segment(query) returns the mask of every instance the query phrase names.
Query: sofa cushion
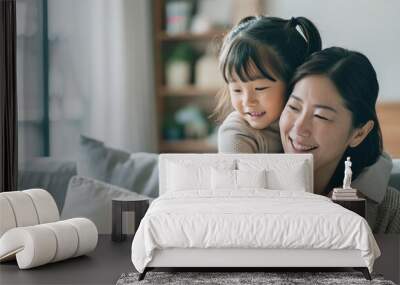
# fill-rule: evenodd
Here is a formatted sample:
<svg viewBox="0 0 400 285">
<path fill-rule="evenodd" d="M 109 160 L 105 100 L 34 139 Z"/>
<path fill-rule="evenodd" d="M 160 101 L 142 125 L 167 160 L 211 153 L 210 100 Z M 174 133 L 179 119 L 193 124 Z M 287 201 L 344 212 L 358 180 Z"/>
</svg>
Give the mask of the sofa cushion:
<svg viewBox="0 0 400 285">
<path fill-rule="evenodd" d="M 143 194 L 150 197 L 158 197 L 158 155 L 151 153 L 130 153 L 126 151 L 112 148 L 107 146 L 102 142 L 85 136 L 81 136 L 80 143 L 80 159 L 78 162 L 78 173 L 80 176 L 91 177 L 101 181 L 121 187 L 131 191 Z"/>
<path fill-rule="evenodd" d="M 112 198 L 147 199 L 147 197 L 125 189 L 99 181 L 92 178 L 80 176 L 75 176 L 71 178 L 69 185 L 65 202 L 61 215 L 61 219 L 68 219 L 78 217 L 84 217 L 89 219 L 95 223 L 100 234 L 110 234 L 112 227 Z"/>
<path fill-rule="evenodd" d="M 30 159 L 19 165 L 18 180 L 18 190 L 37 188 L 41 188 L 46 190 L 51 194 L 55 201 L 60 212 L 63 207 L 68 184 L 72 176 L 77 175 L 77 166 L 76 162 L 56 159 L 48 157 L 38 157 Z"/>
</svg>

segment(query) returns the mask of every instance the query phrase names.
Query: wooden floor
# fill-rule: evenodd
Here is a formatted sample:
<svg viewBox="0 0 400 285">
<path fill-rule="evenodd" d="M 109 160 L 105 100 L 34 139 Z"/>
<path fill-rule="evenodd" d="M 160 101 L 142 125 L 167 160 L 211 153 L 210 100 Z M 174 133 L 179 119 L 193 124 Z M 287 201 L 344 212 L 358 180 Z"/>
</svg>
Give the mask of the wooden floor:
<svg viewBox="0 0 400 285">
<path fill-rule="evenodd" d="M 132 238 L 120 243 L 111 242 L 111 236 L 100 236 L 98 245 L 95 251 L 86 256 L 84 256 L 28 270 L 19 270 L 17 266 L 16 262 L 11 262 L 0 264 L 0 285 L 17 284 L 115 284 L 122 273 L 135 271 L 131 262 L 130 253 L 131 242 Z M 385 278 L 400 284 L 400 235 L 377 235 L 376 239 L 382 252 L 382 256 L 376 261 L 374 268 L 374 272 L 383 274 Z M 349 271 L 342 268 L 338 268 L 337 271 Z M 336 271 L 332 267 L 326 271 Z M 316 271 L 316 269 L 308 269 L 304 271 Z M 281 268 L 276 271 L 286 271 L 286 270 Z M 291 269 L 286 269 L 289 271 L 298 271 Z"/>
</svg>

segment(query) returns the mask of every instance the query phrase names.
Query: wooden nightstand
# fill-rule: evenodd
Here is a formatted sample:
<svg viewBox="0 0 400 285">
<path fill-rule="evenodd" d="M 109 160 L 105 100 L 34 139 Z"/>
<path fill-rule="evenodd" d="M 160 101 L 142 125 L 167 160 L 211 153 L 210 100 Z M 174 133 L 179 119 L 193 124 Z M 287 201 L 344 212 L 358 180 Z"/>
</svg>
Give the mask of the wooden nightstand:
<svg viewBox="0 0 400 285">
<path fill-rule="evenodd" d="M 358 214 L 364 218 L 366 217 L 366 200 L 362 198 L 356 198 L 358 199 L 346 200 L 340 200 L 332 199 L 333 202 L 338 204 L 345 208 L 350 210 Z"/>
</svg>

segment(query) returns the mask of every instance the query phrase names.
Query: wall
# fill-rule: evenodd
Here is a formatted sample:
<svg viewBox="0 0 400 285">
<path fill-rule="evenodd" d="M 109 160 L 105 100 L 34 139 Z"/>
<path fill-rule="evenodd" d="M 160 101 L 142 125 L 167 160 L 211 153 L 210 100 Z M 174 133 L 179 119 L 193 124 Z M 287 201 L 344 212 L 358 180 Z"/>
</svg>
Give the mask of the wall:
<svg viewBox="0 0 400 285">
<path fill-rule="evenodd" d="M 400 10 L 400 1 L 396 0 L 375 1 L 371 0 L 337 0 L 333 1 L 295 0 L 265 0 L 265 14 L 287 18 L 294 16 L 305 16 L 311 19 L 317 26 L 320 30 L 323 42 L 323 47 L 327 47 L 335 45 L 360 51 L 368 57 L 374 66 L 377 72 L 380 85 L 380 93 L 379 98 L 380 102 L 387 102 L 400 101 L 400 84 L 398 84 L 399 77 L 400 57 L 400 22 L 398 18 Z"/>
</svg>

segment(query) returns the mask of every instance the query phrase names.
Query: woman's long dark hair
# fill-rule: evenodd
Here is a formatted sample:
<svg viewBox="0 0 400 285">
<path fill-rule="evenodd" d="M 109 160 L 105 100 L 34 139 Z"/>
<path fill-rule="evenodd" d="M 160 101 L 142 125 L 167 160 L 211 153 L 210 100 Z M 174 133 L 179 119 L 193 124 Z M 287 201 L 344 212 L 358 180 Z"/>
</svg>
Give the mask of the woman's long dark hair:
<svg viewBox="0 0 400 285">
<path fill-rule="evenodd" d="M 276 17 L 256 16 L 252 16 L 242 19 L 225 37 L 220 52 L 219 60 L 220 66 L 220 70 L 226 83 L 231 82 L 234 74 L 238 76 L 240 80 L 245 82 L 253 80 L 260 75 L 273 81 L 282 80 L 288 86 L 295 70 L 311 53 L 321 50 L 321 40 L 319 32 L 313 23 L 308 19 L 304 17 L 295 17 L 288 20 Z M 232 109 L 230 102 L 229 94 L 226 89 L 219 93 L 219 99 L 214 113 L 220 122 Z M 254 66 L 257 70 L 255 75 Z"/>
<path fill-rule="evenodd" d="M 372 65 L 366 56 L 358 52 L 336 47 L 331 47 L 315 53 L 303 64 L 297 69 L 290 85 L 290 91 L 293 90 L 295 84 L 305 77 L 313 75 L 323 75 L 330 79 L 335 86 L 343 100 L 346 107 L 352 114 L 352 129 L 361 127 L 371 119 L 374 123 L 374 127 L 360 144 L 355 147 L 348 147 L 344 153 L 333 175 L 329 184 L 329 188 L 336 187 L 341 185 L 344 173 L 344 162 L 347 156 L 351 157 L 352 162 L 353 180 L 357 177 L 365 167 L 369 166 L 376 162 L 382 151 L 382 138 L 381 131 L 375 108 L 379 90 L 379 86 L 376 73 Z"/>
</svg>

